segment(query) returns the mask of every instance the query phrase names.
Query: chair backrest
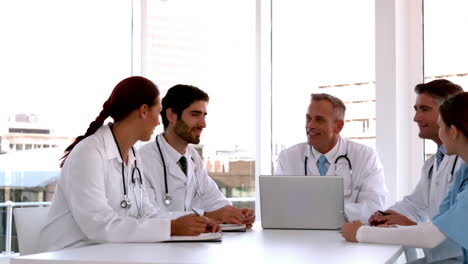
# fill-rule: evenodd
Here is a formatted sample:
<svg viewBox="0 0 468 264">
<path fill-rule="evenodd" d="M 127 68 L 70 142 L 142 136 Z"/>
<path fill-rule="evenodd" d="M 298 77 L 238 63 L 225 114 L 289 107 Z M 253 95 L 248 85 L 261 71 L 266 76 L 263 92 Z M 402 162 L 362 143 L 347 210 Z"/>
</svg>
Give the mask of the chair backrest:
<svg viewBox="0 0 468 264">
<path fill-rule="evenodd" d="M 23 208 L 14 208 L 14 216 L 18 241 L 20 255 L 25 255 L 37 253 L 39 246 L 39 238 L 40 232 L 46 221 L 49 210 L 49 207 L 25 207 Z"/>
</svg>

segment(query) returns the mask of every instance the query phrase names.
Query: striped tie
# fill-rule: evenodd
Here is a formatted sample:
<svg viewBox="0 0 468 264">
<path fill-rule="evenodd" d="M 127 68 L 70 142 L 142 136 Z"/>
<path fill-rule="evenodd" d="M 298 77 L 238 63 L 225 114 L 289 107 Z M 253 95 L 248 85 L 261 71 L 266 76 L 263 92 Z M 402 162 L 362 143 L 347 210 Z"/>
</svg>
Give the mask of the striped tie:
<svg viewBox="0 0 468 264">
<path fill-rule="evenodd" d="M 438 169 L 439 167 L 441 162 L 445 154 L 444 155 L 445 150 L 442 144 L 437 150 L 436 155 L 436 162 Z"/>
<path fill-rule="evenodd" d="M 317 164 L 320 175 L 322 176 L 326 175 L 328 169 L 326 165 L 327 164 L 327 160 L 325 156 L 323 155 L 321 155 L 318 160 Z"/>
</svg>

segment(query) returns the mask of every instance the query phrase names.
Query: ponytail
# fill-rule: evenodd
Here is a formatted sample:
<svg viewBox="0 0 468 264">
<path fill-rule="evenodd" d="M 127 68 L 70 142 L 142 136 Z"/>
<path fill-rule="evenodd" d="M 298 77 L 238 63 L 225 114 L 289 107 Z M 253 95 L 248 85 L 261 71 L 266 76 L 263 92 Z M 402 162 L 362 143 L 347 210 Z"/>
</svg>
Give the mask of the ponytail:
<svg viewBox="0 0 468 264">
<path fill-rule="evenodd" d="M 64 154 L 61 159 L 60 168 L 62 168 L 69 154 L 74 147 L 81 141 L 87 137 L 93 134 L 102 126 L 104 122 L 110 115 L 109 104 L 110 106 L 109 101 L 107 101 L 103 104 L 103 108 L 99 115 L 97 116 L 95 120 L 91 122 L 85 134 L 77 137 L 72 144 L 71 144 L 65 149 Z"/>
<path fill-rule="evenodd" d="M 74 140 L 74 142 L 65 149 L 63 157 L 61 159 L 60 168 L 62 168 L 68 156 L 72 150 L 80 141 L 93 134 L 100 128 L 108 117 L 112 117 L 116 123 L 117 122 L 123 119 L 134 110 L 139 108 L 141 105 L 145 104 L 151 107 L 155 104 L 156 99 L 159 95 L 159 91 L 156 85 L 152 81 L 140 76 L 134 76 L 125 79 L 118 83 L 107 100 L 103 105 L 103 109 L 93 122 L 91 122 L 85 134 L 78 137 Z"/>
</svg>

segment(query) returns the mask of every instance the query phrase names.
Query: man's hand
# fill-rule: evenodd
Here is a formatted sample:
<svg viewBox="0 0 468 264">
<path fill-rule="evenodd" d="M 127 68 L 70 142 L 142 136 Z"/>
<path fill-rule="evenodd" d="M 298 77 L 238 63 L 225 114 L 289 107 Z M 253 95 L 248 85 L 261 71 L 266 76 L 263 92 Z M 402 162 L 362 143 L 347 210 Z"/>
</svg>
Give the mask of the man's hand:
<svg viewBox="0 0 468 264">
<path fill-rule="evenodd" d="M 243 222 L 246 226 L 247 228 L 251 228 L 253 223 L 255 222 L 255 213 L 253 209 L 247 208 L 243 208 L 241 209 L 243 216 Z"/>
<path fill-rule="evenodd" d="M 408 226 L 410 225 L 414 225 L 418 224 L 416 223 L 407 217 L 403 215 L 392 210 L 386 210 L 388 211 L 383 211 L 388 214 L 387 215 L 383 215 L 379 212 L 375 212 L 369 219 L 369 223 L 371 226 L 392 225 L 404 225 Z"/>
<path fill-rule="evenodd" d="M 378 211 L 374 212 L 369 218 L 368 221 L 370 226 L 376 226 L 380 224 L 382 224 L 377 221 L 377 217 L 382 216 L 382 214 Z"/>
<path fill-rule="evenodd" d="M 210 212 L 205 212 L 205 216 L 210 218 L 219 224 L 227 223 L 230 224 L 244 224 L 244 215 L 242 210 L 229 205 L 226 206 L 221 208 L 217 210 Z"/>
<path fill-rule="evenodd" d="M 197 216 L 193 214 L 189 214 L 191 215 L 186 215 L 171 221 L 171 235 L 184 236 L 196 236 L 202 233 L 211 232 L 220 232 L 222 228 L 210 219 L 204 216 Z"/>
<path fill-rule="evenodd" d="M 358 220 L 351 222 L 347 222 L 343 224 L 342 229 L 342 235 L 347 241 L 354 242 L 358 242 L 356 236 L 358 229 L 364 224 Z"/>
</svg>

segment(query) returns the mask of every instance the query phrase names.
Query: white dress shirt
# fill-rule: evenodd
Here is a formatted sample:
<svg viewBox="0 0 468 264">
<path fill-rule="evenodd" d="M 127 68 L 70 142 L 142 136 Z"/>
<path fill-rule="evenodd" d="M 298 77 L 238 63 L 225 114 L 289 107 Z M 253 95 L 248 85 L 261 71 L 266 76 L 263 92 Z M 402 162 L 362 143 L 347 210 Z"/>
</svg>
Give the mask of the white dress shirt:
<svg viewBox="0 0 468 264">
<path fill-rule="evenodd" d="M 170 220 L 166 218 L 155 218 L 157 211 L 149 201 L 144 189 L 140 189 L 138 173 L 134 174 L 136 183 L 135 187 L 131 182 L 132 172 L 136 158 L 130 149 L 128 155 L 128 163 L 124 167 L 125 182 L 129 199 L 132 204 L 129 209 L 121 208 L 120 204 L 124 197 L 122 173 L 122 160 L 108 124 L 104 125 L 93 134 L 78 143 L 70 153 L 61 171 L 48 216 L 46 224 L 41 231 L 40 238 L 41 251 L 49 251 L 98 243 L 111 242 L 154 242 L 170 239 Z M 142 173 L 141 162 L 138 156 L 137 163 Z"/>
<path fill-rule="evenodd" d="M 142 146 L 138 152 L 142 160 L 142 166 L 145 172 L 144 175 L 147 187 L 153 190 L 150 199 L 158 209 L 160 214 L 166 214 L 171 220 L 187 214 L 193 213 L 192 209 L 195 209 L 202 214 L 206 211 L 210 212 L 231 204 L 219 190 L 217 185 L 212 178 L 208 176 L 207 172 L 202 159 L 196 150 L 192 147 L 188 146 L 184 155 L 187 159 L 187 175 L 184 174 L 178 163 L 181 156 L 164 138 L 162 133 L 155 138 L 159 144 L 166 165 L 168 194 L 172 197 L 172 203 L 168 206 L 164 204 L 163 197 L 166 192 L 165 187 L 165 179 L 162 159 L 156 141 L 152 141 Z"/>
</svg>

